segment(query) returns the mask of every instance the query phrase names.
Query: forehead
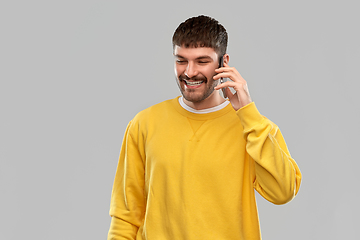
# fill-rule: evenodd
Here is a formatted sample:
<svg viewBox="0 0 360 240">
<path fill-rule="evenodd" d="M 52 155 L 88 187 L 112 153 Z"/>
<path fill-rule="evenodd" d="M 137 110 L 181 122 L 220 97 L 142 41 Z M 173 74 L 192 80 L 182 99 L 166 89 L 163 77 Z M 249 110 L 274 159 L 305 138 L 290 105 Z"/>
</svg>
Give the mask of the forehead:
<svg viewBox="0 0 360 240">
<path fill-rule="evenodd" d="M 177 44 L 174 48 L 174 55 L 176 56 L 185 58 L 190 59 L 195 59 L 201 57 L 209 57 L 215 60 L 218 58 L 218 55 L 213 48 L 205 47 L 188 47 L 188 48 L 181 46 L 177 46 Z"/>
</svg>

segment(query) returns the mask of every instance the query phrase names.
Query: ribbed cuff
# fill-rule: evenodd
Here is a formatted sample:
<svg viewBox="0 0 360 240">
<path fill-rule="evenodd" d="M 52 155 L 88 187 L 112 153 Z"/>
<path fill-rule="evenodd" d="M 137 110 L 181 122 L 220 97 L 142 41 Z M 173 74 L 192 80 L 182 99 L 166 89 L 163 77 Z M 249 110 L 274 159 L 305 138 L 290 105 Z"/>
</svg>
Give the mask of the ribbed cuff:
<svg viewBox="0 0 360 240">
<path fill-rule="evenodd" d="M 241 108 L 236 112 L 243 126 L 244 130 L 245 131 L 252 128 L 256 125 L 260 123 L 264 120 L 264 118 L 260 113 L 256 107 L 255 103 L 253 102 L 252 102 Z"/>
</svg>

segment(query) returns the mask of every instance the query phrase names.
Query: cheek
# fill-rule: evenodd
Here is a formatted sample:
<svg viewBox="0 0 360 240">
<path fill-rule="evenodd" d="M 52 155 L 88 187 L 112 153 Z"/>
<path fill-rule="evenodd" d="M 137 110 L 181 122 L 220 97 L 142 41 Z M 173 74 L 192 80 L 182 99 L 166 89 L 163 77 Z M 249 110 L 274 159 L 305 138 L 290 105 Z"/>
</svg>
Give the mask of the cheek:
<svg viewBox="0 0 360 240">
<path fill-rule="evenodd" d="M 214 69 L 212 67 L 211 69 L 207 69 L 203 71 L 203 74 L 209 79 L 213 79 L 214 75 L 216 75 L 216 73 Z"/>
<path fill-rule="evenodd" d="M 178 76 L 178 72 L 179 72 L 177 64 L 174 64 L 174 71 L 176 76 Z"/>
<path fill-rule="evenodd" d="M 182 66 L 180 66 L 176 64 L 174 66 L 174 71 L 176 76 L 180 76 L 185 70 L 186 69 Z"/>
</svg>

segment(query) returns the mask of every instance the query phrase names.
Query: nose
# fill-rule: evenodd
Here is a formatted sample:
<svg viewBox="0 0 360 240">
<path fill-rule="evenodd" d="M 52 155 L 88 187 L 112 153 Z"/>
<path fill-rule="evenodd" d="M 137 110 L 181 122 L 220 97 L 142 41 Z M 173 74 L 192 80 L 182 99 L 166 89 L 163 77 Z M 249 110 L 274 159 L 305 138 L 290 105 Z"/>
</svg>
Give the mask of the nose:
<svg viewBox="0 0 360 240">
<path fill-rule="evenodd" d="M 189 78 L 190 78 L 194 77 L 198 75 L 198 72 L 195 65 L 193 64 L 195 63 L 189 62 L 188 63 L 184 73 L 186 77 L 187 76 Z"/>
</svg>

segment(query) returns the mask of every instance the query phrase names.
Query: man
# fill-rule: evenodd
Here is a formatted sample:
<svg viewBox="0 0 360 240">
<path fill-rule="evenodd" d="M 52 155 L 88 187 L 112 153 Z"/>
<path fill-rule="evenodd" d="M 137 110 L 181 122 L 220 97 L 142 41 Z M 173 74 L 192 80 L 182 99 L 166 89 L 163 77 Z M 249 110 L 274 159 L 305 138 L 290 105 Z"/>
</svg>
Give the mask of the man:
<svg viewBox="0 0 360 240">
<path fill-rule="evenodd" d="M 222 240 L 261 239 L 254 189 L 258 191 L 264 198 L 275 204 L 283 204 L 291 200 L 299 190 L 301 178 L 300 169 L 291 157 L 278 127 L 259 113 L 250 97 L 246 82 L 235 68 L 229 67 L 229 56 L 226 52 L 227 42 L 227 34 L 225 28 L 214 19 L 204 16 L 198 16 L 187 20 L 179 25 L 173 36 L 173 51 L 175 59 L 176 81 L 183 96 L 160 103 L 140 112 L 128 125 L 123 142 L 113 188 L 110 211 L 112 218 L 108 239 L 188 240 L 211 239 Z M 223 88 L 229 100 L 225 100 L 218 92 Z M 232 80 L 219 84 L 221 78 L 228 78 Z M 232 93 L 229 87 L 237 92 Z"/>
</svg>

